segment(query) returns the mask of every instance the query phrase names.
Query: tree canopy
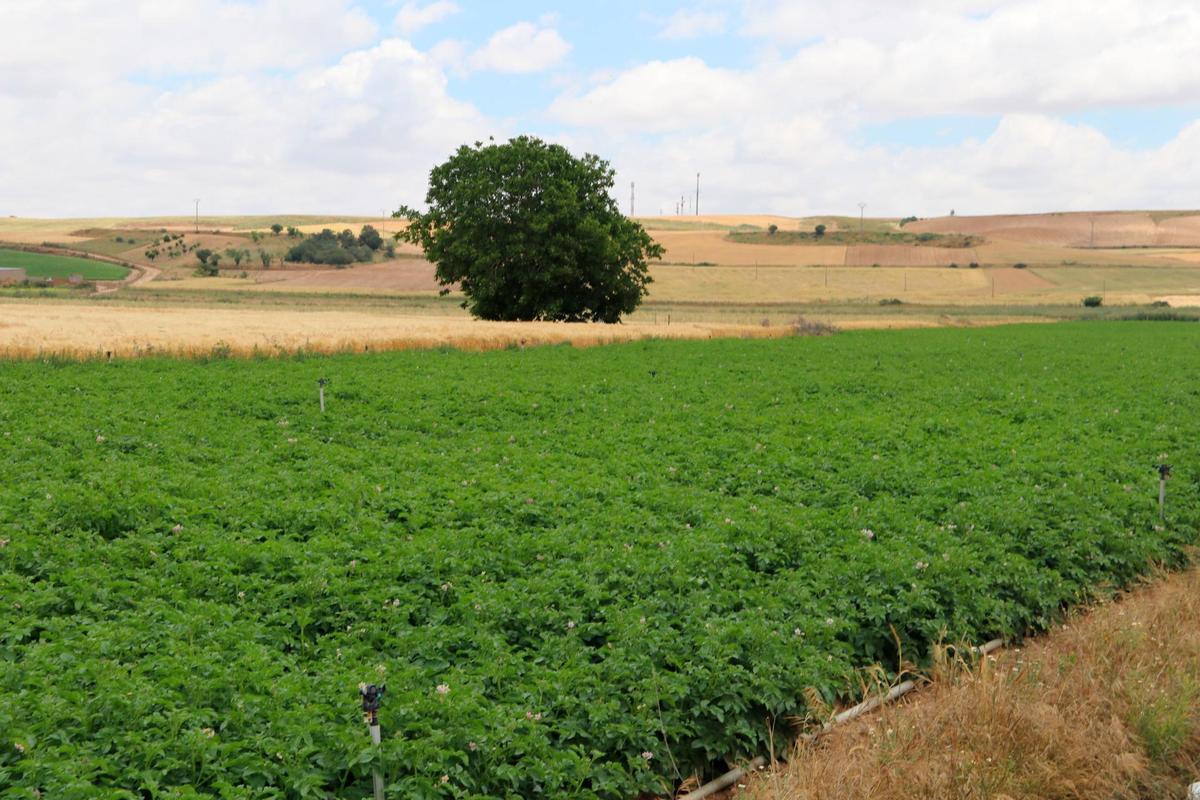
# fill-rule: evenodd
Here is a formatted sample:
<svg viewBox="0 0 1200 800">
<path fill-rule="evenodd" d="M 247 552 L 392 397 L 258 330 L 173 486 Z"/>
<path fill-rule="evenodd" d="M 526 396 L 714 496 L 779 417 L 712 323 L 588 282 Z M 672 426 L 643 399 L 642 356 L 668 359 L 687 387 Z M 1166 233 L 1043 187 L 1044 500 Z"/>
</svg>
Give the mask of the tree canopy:
<svg viewBox="0 0 1200 800">
<path fill-rule="evenodd" d="M 463 305 L 475 316 L 493 320 L 543 320 L 615 322 L 635 309 L 647 292 L 649 259 L 660 258 L 663 252 L 639 224 L 621 214 L 610 192 L 615 175 L 607 162 L 589 153 L 578 159 L 563 147 L 523 136 L 502 144 L 491 142 L 465 146 L 431 172 L 425 214 L 403 206 L 395 215 L 411 223 L 398 237 L 419 245 L 436 268 L 437 279 L 444 288 L 459 284 L 466 297 Z"/>
</svg>

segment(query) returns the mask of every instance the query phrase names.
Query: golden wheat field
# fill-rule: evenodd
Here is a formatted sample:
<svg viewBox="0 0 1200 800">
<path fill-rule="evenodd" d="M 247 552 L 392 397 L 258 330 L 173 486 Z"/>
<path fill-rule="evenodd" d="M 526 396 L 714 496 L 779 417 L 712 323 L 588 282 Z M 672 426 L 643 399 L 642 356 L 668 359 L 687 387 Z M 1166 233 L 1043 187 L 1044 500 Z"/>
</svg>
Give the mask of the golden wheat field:
<svg viewBox="0 0 1200 800">
<path fill-rule="evenodd" d="M 77 355 L 136 355 L 153 353 L 199 355 L 216 350 L 245 354 L 254 352 L 279 353 L 306 350 L 326 352 L 452 346 L 463 349 L 480 350 L 529 345 L 567 343 L 584 346 L 648 338 L 774 337 L 790 334 L 788 326 L 769 327 L 704 323 L 596 325 L 541 322 L 517 323 L 489 322 L 460 317 L 408 316 L 377 310 L 295 310 L 272 308 L 129 307 L 112 305 L 0 302 L 0 352 L 12 355 L 66 354 Z"/>
</svg>

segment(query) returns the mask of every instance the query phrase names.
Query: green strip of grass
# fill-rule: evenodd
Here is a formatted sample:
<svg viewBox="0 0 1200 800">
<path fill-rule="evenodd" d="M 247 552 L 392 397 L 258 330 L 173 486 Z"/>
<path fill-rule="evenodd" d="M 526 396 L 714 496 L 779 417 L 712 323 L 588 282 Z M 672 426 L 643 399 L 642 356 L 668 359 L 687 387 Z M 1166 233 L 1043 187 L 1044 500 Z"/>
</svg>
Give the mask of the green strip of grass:
<svg viewBox="0 0 1200 800">
<path fill-rule="evenodd" d="M 76 257 L 53 255 L 0 248 L 0 267 L 23 268 L 29 278 L 64 278 L 74 274 L 82 275 L 85 280 L 121 280 L 128 274 L 129 270 L 118 265 Z"/>
</svg>

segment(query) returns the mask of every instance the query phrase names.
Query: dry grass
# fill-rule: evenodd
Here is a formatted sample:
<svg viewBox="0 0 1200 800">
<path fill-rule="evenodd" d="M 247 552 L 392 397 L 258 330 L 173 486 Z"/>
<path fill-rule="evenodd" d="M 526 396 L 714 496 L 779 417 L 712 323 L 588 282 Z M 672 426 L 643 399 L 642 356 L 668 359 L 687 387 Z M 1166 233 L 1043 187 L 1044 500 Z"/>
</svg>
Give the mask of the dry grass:
<svg viewBox="0 0 1200 800">
<path fill-rule="evenodd" d="M 795 334 L 791 326 L 734 325 L 711 323 L 597 325 L 541 322 L 521 323 L 484 322 L 464 317 L 406 316 L 382 310 L 307 310 L 264 308 L 139 307 L 106 305 L 13 302 L 0 304 L 0 356 L 19 357 L 120 355 L 164 354 L 190 356 L 218 353 L 231 355 L 278 354 L 300 351 L 331 352 L 432 348 L 447 346 L 474 351 L 517 346 L 567 343 L 586 346 L 649 338 L 705 339 L 722 337 L 773 338 Z"/>
<path fill-rule="evenodd" d="M 1185 797 L 1188 784 L 1200 777 L 1200 572 L 1194 569 L 1165 579 L 1080 615 L 1023 648 L 1010 649 L 976 664 L 946 651 L 936 663 L 933 683 L 911 700 L 839 728 L 815 745 L 803 747 L 787 765 L 757 776 L 743 796 L 756 800 L 898 800 L 902 798 L 1023 800 L 1037 798 L 1123 799 Z"/>
</svg>

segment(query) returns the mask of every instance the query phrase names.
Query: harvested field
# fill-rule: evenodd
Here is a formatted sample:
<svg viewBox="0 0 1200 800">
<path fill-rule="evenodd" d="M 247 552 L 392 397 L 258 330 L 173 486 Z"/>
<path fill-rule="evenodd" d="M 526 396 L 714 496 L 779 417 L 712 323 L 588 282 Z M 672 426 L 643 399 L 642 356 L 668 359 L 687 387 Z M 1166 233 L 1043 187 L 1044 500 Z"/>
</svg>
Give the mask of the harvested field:
<svg viewBox="0 0 1200 800">
<path fill-rule="evenodd" d="M 1200 294 L 1193 294 L 1191 295 L 1171 295 L 1161 296 L 1154 298 L 1157 301 L 1167 302 L 1172 307 L 1200 307 Z"/>
<path fill-rule="evenodd" d="M 964 267 L 973 262 L 978 262 L 978 256 L 974 248 L 946 248 L 897 245 L 851 245 L 846 248 L 845 261 L 846 266 L 870 266 L 876 264 L 883 266 L 946 266 L 950 264 L 957 264 Z"/>
<path fill-rule="evenodd" d="M 668 325 L 636 324 L 610 325 L 484 322 L 463 317 L 421 317 L 400 315 L 381 310 L 345 311 L 214 308 L 139 308 L 105 305 L 8 302 L 0 305 L 0 313 L 6 324 L 0 331 L 0 353 L 18 356 L 59 353 L 84 355 L 110 352 L 121 355 L 155 353 L 203 354 L 213 350 L 287 352 L 303 349 L 321 351 L 405 349 L 450 346 L 475 350 L 497 349 L 512 345 L 562 343 L 589 345 L 649 338 L 701 339 L 728 336 L 771 337 L 785 335 L 791 329 L 697 323 Z"/>
<path fill-rule="evenodd" d="M 772 224 L 777 224 L 781 230 L 796 230 L 807 220 L 775 215 L 720 215 L 635 217 L 649 231 L 671 230 L 683 226 L 711 226 L 734 227 L 745 225 L 766 228 Z"/>
<path fill-rule="evenodd" d="M 405 259 L 394 261 L 356 265 L 346 269 L 334 269 L 317 265 L 298 268 L 247 271 L 247 278 L 187 278 L 150 284 L 150 288 L 177 289 L 181 288 L 202 289 L 223 289 L 243 291 L 332 292 L 367 292 L 412 293 L 437 292 L 440 288 L 435 279 L 433 265 L 422 260 Z"/>
<path fill-rule="evenodd" d="M 995 292 L 1000 294 L 1021 293 L 1053 289 L 1057 284 L 1028 269 L 996 268 L 986 270 L 985 274 L 993 284 Z"/>
<path fill-rule="evenodd" d="M 1154 212 L 1080 212 L 1027 215 L 960 216 L 923 220 L 906 225 L 906 230 L 944 233 L 961 233 L 1022 242 L 1073 247 L 1151 247 L 1200 245 L 1200 214 L 1185 212 L 1167 216 Z"/>
<path fill-rule="evenodd" d="M 847 248 L 843 245 L 776 245 L 744 244 L 726 240 L 724 231 L 654 231 L 650 234 L 667 250 L 662 260 L 667 263 L 690 264 L 711 263 L 726 266 L 782 265 L 789 266 L 820 265 L 839 266 L 845 265 Z"/>
</svg>

